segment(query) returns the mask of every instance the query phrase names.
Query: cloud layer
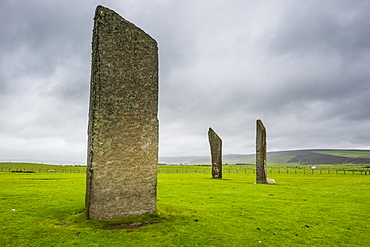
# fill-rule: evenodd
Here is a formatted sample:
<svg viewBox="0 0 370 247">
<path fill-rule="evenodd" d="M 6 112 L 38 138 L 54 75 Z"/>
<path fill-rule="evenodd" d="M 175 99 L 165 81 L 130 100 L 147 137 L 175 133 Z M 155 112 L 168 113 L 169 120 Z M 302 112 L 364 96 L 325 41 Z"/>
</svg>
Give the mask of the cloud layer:
<svg viewBox="0 0 370 247">
<path fill-rule="evenodd" d="M 207 136 L 208 127 L 212 127 L 223 140 L 224 153 L 253 153 L 255 140 L 255 121 L 261 118 L 267 129 L 269 151 L 278 150 L 312 148 L 370 148 L 368 128 L 370 121 L 370 69 L 370 27 L 370 3 L 366 1 L 256 1 L 151 1 L 147 0 L 113 1 L 84 1 L 80 0 L 56 2 L 35 0 L 23 1 L 0 1 L 0 117 L 0 159 L 29 159 L 86 161 L 87 120 L 91 53 L 91 37 L 94 9 L 99 3 L 110 8 L 143 29 L 158 41 L 160 61 L 160 156 L 208 155 L 209 151 Z"/>
</svg>

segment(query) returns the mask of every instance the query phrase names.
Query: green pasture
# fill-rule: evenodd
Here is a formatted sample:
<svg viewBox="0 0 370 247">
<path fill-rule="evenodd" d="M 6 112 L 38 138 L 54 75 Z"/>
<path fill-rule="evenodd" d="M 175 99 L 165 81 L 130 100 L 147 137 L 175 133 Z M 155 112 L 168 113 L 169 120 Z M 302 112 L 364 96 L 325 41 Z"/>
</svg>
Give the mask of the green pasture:
<svg viewBox="0 0 370 247">
<path fill-rule="evenodd" d="M 11 163 L 2 162 L 4 163 L 0 163 L 0 172 L 16 172 L 25 171 L 29 172 L 42 173 L 50 171 L 48 170 L 53 170 L 57 173 L 85 173 L 86 169 L 86 166 L 73 166 L 69 165 L 65 166 L 59 165 L 52 165 L 36 163 Z"/>
<path fill-rule="evenodd" d="M 268 176 L 276 180 L 276 185 L 253 184 L 256 176 L 252 173 L 237 173 L 235 167 L 228 173 L 224 173 L 224 179 L 211 179 L 210 172 L 200 172 L 209 167 L 196 167 L 197 172 L 185 172 L 186 167 L 173 167 L 169 173 L 161 167 L 158 176 L 158 190 L 157 213 L 111 220 L 87 220 L 84 215 L 85 173 L 22 173 L 0 172 L 0 246 L 368 246 L 370 199 L 370 176 L 350 173 L 331 174 L 309 173 L 273 173 Z M 124 227 L 133 229 L 114 229 Z M 146 226 L 133 228 L 141 224 Z M 183 169 L 178 174 L 175 170 Z M 109 227 L 115 230 L 104 230 Z"/>
<path fill-rule="evenodd" d="M 267 175 L 270 176 L 273 174 L 333 174 L 366 174 L 370 175 L 370 168 L 364 165 L 363 166 L 351 165 L 318 165 L 316 170 L 311 169 L 311 166 L 297 165 L 268 165 L 267 168 Z M 211 166 L 202 166 L 159 166 L 159 173 L 211 173 Z M 255 165 L 223 165 L 222 171 L 224 175 L 231 174 L 255 174 Z"/>
<path fill-rule="evenodd" d="M 316 153 L 326 154 L 330 155 L 347 157 L 358 158 L 370 158 L 370 152 L 367 150 L 332 150 L 328 151 L 313 151 Z"/>
<path fill-rule="evenodd" d="M 278 174 L 283 173 L 288 174 L 292 173 L 299 174 L 331 174 L 336 173 L 338 174 L 345 173 L 364 174 L 365 170 L 370 175 L 370 168 L 366 165 L 345 164 L 331 165 L 318 165 L 318 170 L 311 170 L 309 166 L 292 164 L 276 165 L 269 164 L 267 172 L 269 174 Z M 22 172 L 45 173 L 52 170 L 56 173 L 86 173 L 86 166 L 70 166 L 50 165 L 34 163 L 0 163 L 0 172 Z M 211 173 L 211 165 L 178 166 L 158 166 L 159 173 Z M 240 174 L 255 174 L 255 165 L 223 165 L 223 174 L 230 174 L 235 173 Z"/>
</svg>

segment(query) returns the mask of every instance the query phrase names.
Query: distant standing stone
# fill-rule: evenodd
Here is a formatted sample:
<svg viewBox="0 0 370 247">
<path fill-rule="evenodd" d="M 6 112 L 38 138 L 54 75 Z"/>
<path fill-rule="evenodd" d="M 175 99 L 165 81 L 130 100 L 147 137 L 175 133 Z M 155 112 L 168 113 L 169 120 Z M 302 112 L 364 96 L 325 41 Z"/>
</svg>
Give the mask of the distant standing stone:
<svg viewBox="0 0 370 247">
<path fill-rule="evenodd" d="M 267 183 L 266 172 L 266 130 L 261 120 L 257 120 L 256 125 L 256 183 L 259 184 L 264 183 L 262 184 Z"/>
<path fill-rule="evenodd" d="M 222 178 L 222 141 L 221 139 L 215 132 L 212 128 L 209 128 L 208 135 L 210 147 L 211 156 L 212 164 L 212 178 Z"/>
<path fill-rule="evenodd" d="M 89 219 L 108 219 L 156 212 L 157 165 L 158 161 L 158 122 L 157 118 L 158 106 L 158 50 L 156 41 L 142 30 L 126 20 L 113 11 L 102 6 L 97 6 L 94 21 L 90 102 L 88 140 L 88 156 L 86 202 L 86 214 Z"/>
</svg>

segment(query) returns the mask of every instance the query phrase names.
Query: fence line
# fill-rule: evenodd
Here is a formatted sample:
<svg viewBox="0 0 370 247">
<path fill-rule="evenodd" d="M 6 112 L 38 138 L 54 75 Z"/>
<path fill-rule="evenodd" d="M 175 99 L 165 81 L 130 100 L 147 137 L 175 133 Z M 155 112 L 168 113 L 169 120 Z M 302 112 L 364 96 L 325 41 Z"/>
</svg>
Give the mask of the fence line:
<svg viewBox="0 0 370 247">
<path fill-rule="evenodd" d="M 302 169 L 296 168 L 298 169 L 268 169 L 266 174 L 301 174 L 314 175 L 335 174 L 345 174 L 370 175 L 370 169 Z M 174 173 L 178 174 L 189 173 L 211 173 L 211 168 L 207 169 L 203 168 L 204 169 L 194 169 L 180 168 L 182 169 L 166 168 L 163 167 L 158 169 L 158 173 L 165 173 L 169 174 Z M 223 174 L 255 174 L 255 169 L 223 169 Z"/>
<path fill-rule="evenodd" d="M 270 168 L 267 170 L 267 174 L 301 174 L 314 175 L 335 174 L 370 175 L 370 168 L 362 169 L 343 169 L 345 168 L 337 169 L 318 169 L 296 168 L 283 169 L 281 168 Z M 85 173 L 87 169 L 76 169 L 64 168 L 58 167 L 52 170 L 43 168 L 37 169 L 22 169 L 16 168 L 16 169 L 0 167 L 0 172 L 28 173 Z M 162 166 L 158 168 L 158 173 L 169 173 L 167 174 L 176 173 L 211 173 L 211 167 L 205 168 L 187 168 L 183 167 L 179 168 L 167 168 Z M 255 169 L 249 168 L 234 168 L 224 167 L 223 172 L 225 174 L 255 174 Z"/>
<path fill-rule="evenodd" d="M 59 169 L 32 169 L 23 169 L 15 168 L 17 169 L 5 168 L 0 168 L 0 172 L 4 172 L 23 173 L 85 173 L 86 171 L 87 170 L 73 169 L 63 169 L 65 168 Z"/>
</svg>

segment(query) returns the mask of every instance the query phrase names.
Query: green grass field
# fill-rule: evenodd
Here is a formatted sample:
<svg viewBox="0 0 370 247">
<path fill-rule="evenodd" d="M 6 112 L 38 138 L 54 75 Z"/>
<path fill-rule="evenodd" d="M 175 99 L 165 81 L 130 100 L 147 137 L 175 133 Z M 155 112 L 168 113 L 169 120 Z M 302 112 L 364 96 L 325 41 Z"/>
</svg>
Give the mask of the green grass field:
<svg viewBox="0 0 370 247">
<path fill-rule="evenodd" d="M 277 181 L 277 185 L 253 185 L 255 178 L 253 173 L 224 173 L 224 179 L 220 180 L 210 179 L 210 173 L 193 172 L 167 173 L 163 171 L 158 176 L 158 191 L 157 214 L 138 216 L 112 220 L 87 220 L 82 212 L 84 208 L 85 180 L 85 173 L 20 173 L 0 172 L 0 246 L 368 246 L 370 198 L 370 175 L 336 174 L 268 174 Z M 128 229 L 103 230 L 107 227 L 134 226 L 136 222 L 148 224 L 140 228 Z M 185 166 L 171 169 L 186 169 Z"/>
<path fill-rule="evenodd" d="M 10 163 L 2 162 L 4 163 L 0 163 L 0 172 L 22 171 L 29 171 L 37 173 L 41 173 L 48 172 L 48 170 L 53 170 L 58 173 L 85 173 L 86 169 L 86 166 L 69 166 L 53 165 L 34 163 Z"/>
<path fill-rule="evenodd" d="M 370 158 L 370 152 L 367 150 L 332 150 L 330 151 L 314 151 L 315 153 L 319 153 L 332 155 L 339 156 L 347 157 L 360 158 Z"/>
</svg>

